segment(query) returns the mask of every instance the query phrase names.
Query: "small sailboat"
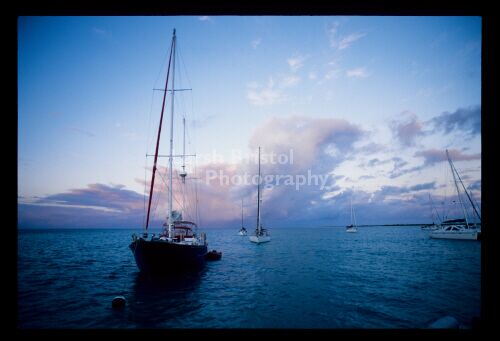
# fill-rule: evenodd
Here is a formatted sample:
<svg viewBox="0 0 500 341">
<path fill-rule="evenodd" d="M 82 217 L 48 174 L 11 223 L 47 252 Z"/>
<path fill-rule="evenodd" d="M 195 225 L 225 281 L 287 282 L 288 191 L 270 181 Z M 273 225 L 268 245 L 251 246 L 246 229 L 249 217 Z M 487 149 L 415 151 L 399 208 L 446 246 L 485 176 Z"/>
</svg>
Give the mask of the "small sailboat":
<svg viewBox="0 0 500 341">
<path fill-rule="evenodd" d="M 270 242 L 271 238 L 267 230 L 268 229 L 263 228 L 262 226 L 260 214 L 260 185 L 261 181 L 260 166 L 260 146 L 258 154 L 259 155 L 258 168 L 258 172 L 257 205 L 257 224 L 255 232 L 255 235 L 253 235 L 249 237 L 250 241 L 258 244 L 266 242 Z"/>
<path fill-rule="evenodd" d="M 480 225 L 469 223 L 469 219 L 463 202 L 460 194 L 459 185 L 460 182 L 464 191 L 473 208 L 475 213 L 481 222 L 481 217 L 475 206 L 462 181 L 458 172 L 454 166 L 447 150 L 446 153 L 453 177 L 459 203 L 461 207 L 464 218 L 447 220 L 441 223 L 438 228 L 430 232 L 430 238 L 441 239 L 451 239 L 474 240 L 480 240 L 481 234 L 481 230 Z"/>
<path fill-rule="evenodd" d="M 432 224 L 425 224 L 421 226 L 422 231 L 423 230 L 427 230 L 428 231 L 437 229 L 440 226 L 436 224 L 435 221 L 434 216 L 435 218 L 434 210 L 434 206 L 431 197 L 430 192 L 429 194 L 429 202 L 431 206 L 431 214 Z M 440 221 L 441 220 L 439 214 L 436 209 L 436 213 L 435 211 L 438 221 Z"/>
<path fill-rule="evenodd" d="M 352 204 L 352 197 L 350 201 L 351 220 L 351 224 L 347 226 L 346 227 L 346 232 L 353 233 L 357 232 L 357 227 L 355 213 Z"/>
<path fill-rule="evenodd" d="M 241 227 L 238 233 L 238 235 L 242 236 L 246 236 L 247 235 L 247 231 L 245 227 L 243 225 L 243 201 L 242 199 L 241 212 Z"/>
<path fill-rule="evenodd" d="M 198 235 L 196 223 L 183 219 L 182 212 L 173 209 L 173 156 L 174 118 L 174 93 L 178 90 L 174 88 L 176 33 L 174 28 L 172 39 L 165 86 L 163 90 L 163 101 L 158 130 L 152 175 L 150 186 L 147 217 L 142 235 L 132 234 L 132 241 L 129 246 L 134 256 L 137 265 L 141 272 L 160 274 L 164 275 L 179 271 L 197 270 L 205 265 L 207 250 L 208 246 L 205 234 Z M 166 96 L 169 91 L 171 92 L 170 146 L 170 154 L 166 156 L 169 158 L 168 213 L 166 221 L 163 225 L 163 232 L 158 236 L 153 235 L 148 239 L 148 231 L 155 178 L 157 171 L 157 164 L 163 118 Z M 183 171 L 179 174 L 184 185 L 186 174 L 183 164 Z M 167 88 L 171 79 L 171 89 Z M 184 149 L 182 157 L 186 157 Z"/>
</svg>

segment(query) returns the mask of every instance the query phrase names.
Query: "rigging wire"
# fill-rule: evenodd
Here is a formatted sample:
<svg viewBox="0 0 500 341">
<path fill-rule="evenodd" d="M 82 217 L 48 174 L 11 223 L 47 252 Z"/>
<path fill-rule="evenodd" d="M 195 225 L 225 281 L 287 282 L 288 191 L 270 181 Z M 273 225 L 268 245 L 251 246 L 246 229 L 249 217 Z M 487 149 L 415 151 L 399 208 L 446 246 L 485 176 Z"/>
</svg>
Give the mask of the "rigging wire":
<svg viewBox="0 0 500 341">
<path fill-rule="evenodd" d="M 153 90 L 152 91 L 148 121 L 146 133 L 146 146 L 145 150 L 147 155 L 153 141 L 151 131 L 152 116 L 153 106 L 155 98 L 155 91 Z M 146 204 L 147 182 L 147 156 L 145 156 L 144 183 L 144 189 L 143 196 L 144 200 L 143 215 L 143 226 L 145 226 L 146 212 Z M 162 59 L 163 61 L 162 65 L 159 70 L 156 78 L 153 84 L 153 89 L 156 88 L 161 75 L 164 73 L 163 71 L 166 65 L 168 58 L 169 53 L 169 49 L 167 48 L 164 55 Z"/>
</svg>

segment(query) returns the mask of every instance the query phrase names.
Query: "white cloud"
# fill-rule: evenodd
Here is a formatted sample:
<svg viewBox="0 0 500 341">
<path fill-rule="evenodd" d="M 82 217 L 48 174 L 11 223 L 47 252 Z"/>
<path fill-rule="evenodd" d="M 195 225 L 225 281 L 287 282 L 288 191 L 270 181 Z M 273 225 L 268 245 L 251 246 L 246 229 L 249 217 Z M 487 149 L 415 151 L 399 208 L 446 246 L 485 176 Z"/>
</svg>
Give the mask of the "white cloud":
<svg viewBox="0 0 500 341">
<path fill-rule="evenodd" d="M 211 20 L 209 16 L 200 16 L 198 19 L 201 21 L 209 21 Z"/>
<path fill-rule="evenodd" d="M 252 104 L 259 106 L 265 105 L 269 105 L 273 104 L 282 100 L 282 95 L 279 91 L 268 88 L 266 88 L 259 91 L 249 90 L 247 94 L 247 97 Z"/>
<path fill-rule="evenodd" d="M 278 89 L 274 89 L 274 81 L 272 77 L 268 80 L 268 85 L 260 89 L 257 83 L 252 82 L 247 85 L 247 98 L 251 104 L 259 106 L 267 105 L 271 105 L 278 102 L 284 100 L 284 96 L 282 92 Z"/>
<path fill-rule="evenodd" d="M 255 49 L 259 46 L 262 40 L 260 37 L 255 39 L 251 42 L 251 45 L 254 50 Z"/>
<path fill-rule="evenodd" d="M 339 65 L 338 64 L 339 60 L 338 59 L 334 59 L 332 60 L 327 64 L 333 66 Z"/>
<path fill-rule="evenodd" d="M 293 72 L 295 72 L 303 66 L 303 62 L 308 58 L 303 56 L 297 55 L 299 56 L 292 57 L 288 59 L 287 58 L 287 62 Z"/>
<path fill-rule="evenodd" d="M 282 86 L 286 87 L 290 87 L 296 85 L 300 81 L 300 77 L 294 76 L 296 75 L 292 75 L 284 78 L 282 82 Z"/>
<path fill-rule="evenodd" d="M 356 69 L 347 70 L 346 72 L 346 76 L 349 78 L 365 78 L 369 75 L 364 68 L 354 68 Z"/>
<path fill-rule="evenodd" d="M 354 33 L 342 38 L 338 43 L 338 49 L 341 50 L 342 50 L 348 47 L 353 43 L 366 35 L 365 33 Z"/>
<path fill-rule="evenodd" d="M 325 74 L 324 78 L 328 80 L 338 78 L 339 74 L 340 74 L 340 70 L 338 69 L 333 69 L 335 70 L 330 70 Z"/>
<path fill-rule="evenodd" d="M 256 82 L 254 81 L 247 83 L 247 98 L 251 104 L 259 106 L 267 105 L 271 105 L 276 103 L 281 102 L 287 99 L 287 97 L 284 92 L 286 88 L 290 88 L 296 86 L 300 82 L 301 78 L 293 74 L 281 77 L 276 82 L 273 77 L 270 77 L 266 85 L 261 86 Z"/>
<path fill-rule="evenodd" d="M 337 45 L 336 40 L 337 36 L 337 32 L 338 28 L 340 25 L 338 22 L 334 22 L 330 28 L 329 27 L 328 33 L 330 40 L 330 44 L 333 48 L 334 47 Z"/>
<path fill-rule="evenodd" d="M 311 72 L 308 74 L 308 78 L 311 80 L 315 80 L 317 77 L 316 73 L 315 72 Z"/>
<path fill-rule="evenodd" d="M 259 88 L 258 87 L 258 83 L 254 81 L 247 83 L 247 87 L 253 89 Z"/>
<path fill-rule="evenodd" d="M 94 34 L 95 34 L 100 37 L 105 38 L 110 38 L 112 33 L 104 29 L 95 27 L 93 29 Z"/>
<path fill-rule="evenodd" d="M 338 29 L 340 25 L 338 22 L 334 22 L 328 31 L 329 38 L 330 42 L 330 46 L 338 50 L 342 50 L 347 48 L 353 44 L 356 41 L 360 39 L 366 35 L 366 33 L 357 32 L 342 36 L 338 35 Z"/>
</svg>

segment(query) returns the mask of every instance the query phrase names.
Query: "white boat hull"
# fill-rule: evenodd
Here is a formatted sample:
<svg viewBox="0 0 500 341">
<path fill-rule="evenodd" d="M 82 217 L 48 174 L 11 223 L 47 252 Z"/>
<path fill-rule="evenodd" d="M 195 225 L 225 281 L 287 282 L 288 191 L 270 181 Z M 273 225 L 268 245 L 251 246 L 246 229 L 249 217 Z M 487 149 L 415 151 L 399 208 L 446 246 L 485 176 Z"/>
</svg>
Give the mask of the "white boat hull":
<svg viewBox="0 0 500 341">
<path fill-rule="evenodd" d="M 238 235 L 242 236 L 246 236 L 248 234 L 245 232 L 239 232 Z"/>
<path fill-rule="evenodd" d="M 346 232 L 350 233 L 354 233 L 357 232 L 357 229 L 346 229 Z"/>
<path fill-rule="evenodd" d="M 430 238 L 439 239 L 449 239 L 470 240 L 478 240 L 479 238 L 480 232 L 478 231 L 455 231 L 451 232 L 441 231 L 434 230 L 429 234 Z"/>
<path fill-rule="evenodd" d="M 250 236 L 249 238 L 251 242 L 257 243 L 257 244 L 261 243 L 268 242 L 271 240 L 270 236 Z"/>
</svg>

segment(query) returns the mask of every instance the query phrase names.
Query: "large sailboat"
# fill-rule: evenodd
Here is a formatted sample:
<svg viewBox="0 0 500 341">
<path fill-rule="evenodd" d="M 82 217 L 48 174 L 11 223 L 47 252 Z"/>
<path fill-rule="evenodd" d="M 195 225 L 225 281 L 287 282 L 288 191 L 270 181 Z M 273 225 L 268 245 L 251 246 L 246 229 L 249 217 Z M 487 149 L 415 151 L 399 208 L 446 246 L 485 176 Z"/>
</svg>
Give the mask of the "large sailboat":
<svg viewBox="0 0 500 341">
<path fill-rule="evenodd" d="M 471 224 L 466 210 L 460 194 L 459 183 L 460 183 L 474 211 L 480 222 L 481 222 L 481 217 L 462 181 L 449 155 L 448 150 L 446 150 L 446 153 L 453 177 L 458 199 L 464 218 L 447 220 L 442 222 L 437 229 L 430 232 L 430 237 L 437 239 L 453 239 L 476 240 L 480 240 L 481 236 L 481 229 L 480 224 Z"/>
<path fill-rule="evenodd" d="M 146 222 L 141 236 L 133 235 L 131 244 L 129 246 L 134 255 L 136 263 L 141 272 L 168 274 L 175 271 L 186 271 L 199 269 L 205 265 L 207 250 L 207 243 L 205 233 L 197 234 L 197 223 L 183 219 L 182 211 L 173 210 L 173 158 L 178 155 L 173 155 L 174 119 L 174 93 L 179 90 L 174 88 L 175 63 L 176 33 L 174 28 L 166 78 L 161 109 L 151 182 L 150 187 Z M 151 205 L 155 180 L 155 176 L 158 171 L 157 164 L 163 118 L 167 92 L 171 92 L 170 143 L 169 163 L 168 170 L 169 175 L 168 192 L 168 213 L 166 221 L 163 225 L 163 231 L 157 236 L 153 233 L 149 239 L 148 229 L 150 221 Z M 183 170 L 179 174 L 184 186 L 186 178 L 185 166 L 183 163 Z M 182 158 L 185 158 L 185 142 Z M 172 83 L 169 91 L 169 79 Z"/>
<path fill-rule="evenodd" d="M 258 174 L 257 197 L 257 225 L 255 230 L 255 234 L 249 237 L 250 241 L 258 244 L 266 242 L 270 242 L 271 238 L 267 230 L 268 229 L 263 228 L 260 215 L 261 208 L 260 210 L 260 194 L 261 196 L 260 189 L 261 178 L 260 169 L 260 148 L 259 146 L 258 158 L 259 156 L 258 165 Z"/>
</svg>

